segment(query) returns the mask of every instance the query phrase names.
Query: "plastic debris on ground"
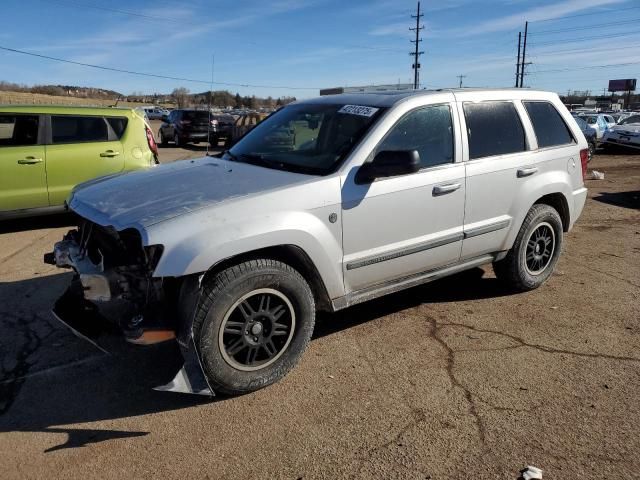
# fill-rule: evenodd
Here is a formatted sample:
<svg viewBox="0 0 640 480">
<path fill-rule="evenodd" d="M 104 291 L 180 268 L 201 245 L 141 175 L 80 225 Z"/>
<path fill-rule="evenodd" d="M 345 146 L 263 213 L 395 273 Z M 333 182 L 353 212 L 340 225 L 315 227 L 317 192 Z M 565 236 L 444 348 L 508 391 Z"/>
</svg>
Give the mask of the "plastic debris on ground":
<svg viewBox="0 0 640 480">
<path fill-rule="evenodd" d="M 521 480 L 541 480 L 542 476 L 543 470 L 533 466 L 528 466 L 521 471 Z"/>
<path fill-rule="evenodd" d="M 604 180 L 604 174 L 605 173 L 594 170 L 591 171 L 586 174 L 586 179 L 591 180 Z"/>
</svg>

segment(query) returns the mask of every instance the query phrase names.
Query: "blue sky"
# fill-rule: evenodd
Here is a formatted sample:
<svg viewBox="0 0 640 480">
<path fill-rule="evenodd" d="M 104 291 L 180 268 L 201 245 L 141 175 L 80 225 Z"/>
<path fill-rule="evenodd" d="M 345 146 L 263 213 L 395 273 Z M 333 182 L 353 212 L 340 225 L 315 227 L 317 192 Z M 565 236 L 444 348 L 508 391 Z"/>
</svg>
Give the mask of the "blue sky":
<svg viewBox="0 0 640 480">
<path fill-rule="evenodd" d="M 215 55 L 214 81 L 267 86 L 262 88 L 215 85 L 214 89 L 226 89 L 243 94 L 308 97 L 318 95 L 318 88 L 349 85 L 404 83 L 412 81 L 410 16 L 416 9 L 415 0 L 127 0 L 2 0 L 0 46 L 76 61 L 169 76 L 208 80 L 211 76 L 211 59 Z M 457 0 L 422 1 L 423 17 L 421 85 L 430 88 L 457 86 L 457 75 L 465 75 L 465 86 L 514 86 L 517 33 L 530 20 L 529 65 L 525 85 L 562 92 L 572 89 L 602 91 L 610 78 L 636 78 L 640 76 L 640 0 L 573 0 L 551 1 L 500 0 L 486 1 Z M 113 89 L 122 92 L 169 92 L 179 85 L 194 91 L 206 91 L 209 85 L 181 81 L 157 79 L 103 71 L 25 56 L 0 50 L 0 80 L 29 84 L 69 84 Z M 584 68 L 622 63 L 629 65 L 601 68 Z"/>
</svg>

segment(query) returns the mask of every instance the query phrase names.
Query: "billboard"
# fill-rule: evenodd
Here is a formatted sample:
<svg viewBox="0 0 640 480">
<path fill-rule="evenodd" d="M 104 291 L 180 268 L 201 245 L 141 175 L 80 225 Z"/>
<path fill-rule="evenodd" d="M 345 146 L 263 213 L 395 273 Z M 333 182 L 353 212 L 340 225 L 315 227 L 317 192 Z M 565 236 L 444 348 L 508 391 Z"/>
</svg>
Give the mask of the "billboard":
<svg viewBox="0 0 640 480">
<path fill-rule="evenodd" d="M 635 91 L 636 87 L 636 79 L 620 79 L 616 80 L 610 80 L 608 90 L 609 92 L 628 91 Z"/>
</svg>

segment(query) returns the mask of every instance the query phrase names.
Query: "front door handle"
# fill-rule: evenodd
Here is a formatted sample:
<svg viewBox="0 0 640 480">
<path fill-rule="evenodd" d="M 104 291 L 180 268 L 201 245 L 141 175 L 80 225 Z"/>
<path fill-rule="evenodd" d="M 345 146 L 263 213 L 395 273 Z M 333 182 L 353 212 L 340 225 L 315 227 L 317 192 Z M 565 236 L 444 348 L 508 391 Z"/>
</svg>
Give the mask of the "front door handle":
<svg viewBox="0 0 640 480">
<path fill-rule="evenodd" d="M 100 157 L 114 157 L 120 155 L 120 152 L 111 150 L 107 150 L 107 151 L 100 153 Z"/>
<path fill-rule="evenodd" d="M 29 156 L 23 159 L 20 159 L 16 162 L 21 165 L 29 165 L 33 164 L 42 163 L 44 159 L 31 156 Z"/>
<path fill-rule="evenodd" d="M 538 168 L 536 167 L 525 167 L 527 168 L 518 169 L 517 172 L 517 176 L 518 178 L 527 177 L 532 175 L 538 172 Z"/>
<path fill-rule="evenodd" d="M 434 186 L 433 190 L 432 192 L 433 196 L 438 196 L 446 194 L 451 193 L 457 190 L 461 187 L 461 183 L 453 183 L 449 184 L 445 184 Z"/>
</svg>

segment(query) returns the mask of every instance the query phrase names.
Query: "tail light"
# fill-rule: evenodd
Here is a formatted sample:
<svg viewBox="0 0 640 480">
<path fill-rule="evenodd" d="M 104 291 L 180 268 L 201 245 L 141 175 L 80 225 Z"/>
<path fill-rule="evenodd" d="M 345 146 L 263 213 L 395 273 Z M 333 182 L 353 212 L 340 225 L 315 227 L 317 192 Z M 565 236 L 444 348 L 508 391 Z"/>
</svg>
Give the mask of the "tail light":
<svg viewBox="0 0 640 480">
<path fill-rule="evenodd" d="M 150 149 L 154 155 L 155 160 L 157 161 L 158 157 L 158 148 L 156 143 L 152 132 L 149 128 L 145 126 L 145 131 L 147 139 L 148 145 Z"/>
<path fill-rule="evenodd" d="M 216 126 L 218 125 L 218 121 L 216 119 L 212 119 L 210 122 L 210 123 L 212 126 Z"/>
<path fill-rule="evenodd" d="M 582 170 L 583 180 L 586 179 L 587 171 L 587 165 L 589 157 L 589 153 L 588 149 L 582 149 L 580 152 L 580 157 Z"/>
</svg>

